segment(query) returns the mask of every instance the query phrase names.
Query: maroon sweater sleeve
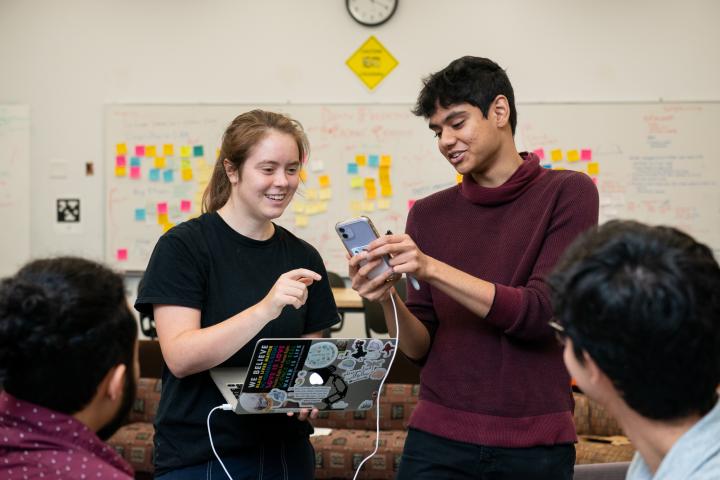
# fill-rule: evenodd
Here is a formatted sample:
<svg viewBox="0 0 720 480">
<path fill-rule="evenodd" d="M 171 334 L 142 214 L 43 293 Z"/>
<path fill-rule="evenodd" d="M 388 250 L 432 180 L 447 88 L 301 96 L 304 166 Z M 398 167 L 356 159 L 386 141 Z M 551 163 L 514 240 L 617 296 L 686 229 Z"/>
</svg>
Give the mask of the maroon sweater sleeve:
<svg viewBox="0 0 720 480">
<path fill-rule="evenodd" d="M 494 301 L 485 321 L 502 329 L 507 335 L 527 340 L 538 339 L 552 336 L 552 331 L 547 324 L 552 315 L 552 310 L 549 290 L 544 278 L 550 272 L 561 255 L 577 236 L 592 226 L 597 225 L 599 204 L 598 192 L 592 180 L 584 174 L 568 175 L 559 186 L 560 191 L 552 207 L 551 215 L 540 252 L 535 261 L 530 277 L 525 285 L 512 287 L 495 283 L 496 291 Z"/>
</svg>

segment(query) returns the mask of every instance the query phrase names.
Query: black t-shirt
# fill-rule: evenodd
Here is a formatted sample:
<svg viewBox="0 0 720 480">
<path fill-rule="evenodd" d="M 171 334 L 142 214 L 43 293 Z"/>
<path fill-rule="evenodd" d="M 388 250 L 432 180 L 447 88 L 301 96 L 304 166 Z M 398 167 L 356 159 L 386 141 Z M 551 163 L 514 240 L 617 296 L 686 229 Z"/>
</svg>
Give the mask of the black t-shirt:
<svg viewBox="0 0 720 480">
<path fill-rule="evenodd" d="M 297 268 L 307 268 L 320 274 L 323 278 L 309 287 L 308 299 L 302 309 L 286 306 L 279 317 L 268 323 L 258 335 L 220 366 L 247 366 L 256 342 L 260 338 L 299 337 L 304 334 L 319 331 L 336 323 L 339 319 L 323 262 L 317 250 L 280 226 L 275 225 L 275 233 L 270 239 L 263 241 L 254 240 L 237 233 L 216 213 L 208 213 L 178 225 L 161 237 L 156 245 L 141 284 L 135 306 L 140 312 L 152 314 L 153 303 L 191 307 L 201 311 L 201 328 L 214 325 L 256 304 L 265 297 L 281 274 Z M 206 419 L 212 407 L 226 403 L 207 371 L 179 379 L 164 367 L 162 393 L 155 421 L 155 457 L 156 475 L 181 467 L 203 463 L 214 457 L 208 437 Z M 289 438 L 308 435 L 313 430 L 309 424 L 283 414 L 237 415 L 233 412 L 217 410 L 211 418 L 214 445 L 221 456 L 241 454 L 243 448 L 261 443 L 271 444 Z"/>
</svg>

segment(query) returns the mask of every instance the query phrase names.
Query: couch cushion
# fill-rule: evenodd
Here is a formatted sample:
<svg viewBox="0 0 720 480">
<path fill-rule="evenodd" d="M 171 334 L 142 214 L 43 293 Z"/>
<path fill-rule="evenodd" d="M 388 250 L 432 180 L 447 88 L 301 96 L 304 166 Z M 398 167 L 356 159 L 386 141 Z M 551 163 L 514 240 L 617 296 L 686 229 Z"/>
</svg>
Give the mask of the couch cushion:
<svg viewBox="0 0 720 480">
<path fill-rule="evenodd" d="M 136 398 L 128 417 L 128 422 L 147 422 L 152 423 L 156 414 L 160 399 L 161 387 L 161 380 L 154 378 L 140 378 L 137 388 Z"/>
<path fill-rule="evenodd" d="M 380 426 L 381 430 L 399 430 L 406 429 L 411 414 L 417 404 L 418 399 L 419 385 L 403 384 L 386 384 L 383 388 L 380 400 Z M 365 429 L 375 431 L 376 425 L 375 407 L 365 411 L 343 412 L 320 412 L 317 418 L 312 420 L 312 424 L 317 427 L 332 428 Z"/>
<path fill-rule="evenodd" d="M 625 435 L 617 421 L 608 412 L 605 408 L 596 402 L 590 399 L 585 394 L 574 393 L 575 405 L 574 419 L 578 435 L 589 435 L 608 436 Z"/>
<path fill-rule="evenodd" d="M 312 436 L 311 441 L 315 449 L 316 461 L 315 479 L 348 479 L 353 478 L 356 469 L 362 460 L 374 450 L 376 437 L 374 431 L 362 430 L 338 429 L 327 435 Z M 358 478 L 369 479 L 395 479 L 407 432 L 395 430 L 380 431 L 380 445 L 378 451 L 363 467 Z"/>
<path fill-rule="evenodd" d="M 154 428 L 152 424 L 144 422 L 136 422 L 124 426 L 120 429 L 108 440 L 108 444 L 112 446 L 118 453 L 130 463 L 136 472 L 153 472 L 153 448 Z"/>
<path fill-rule="evenodd" d="M 636 450 L 631 443 L 616 442 L 617 444 L 610 443 L 610 441 L 599 441 L 580 438 L 576 446 L 576 464 L 608 463 L 611 462 L 626 462 L 631 460 Z"/>
</svg>

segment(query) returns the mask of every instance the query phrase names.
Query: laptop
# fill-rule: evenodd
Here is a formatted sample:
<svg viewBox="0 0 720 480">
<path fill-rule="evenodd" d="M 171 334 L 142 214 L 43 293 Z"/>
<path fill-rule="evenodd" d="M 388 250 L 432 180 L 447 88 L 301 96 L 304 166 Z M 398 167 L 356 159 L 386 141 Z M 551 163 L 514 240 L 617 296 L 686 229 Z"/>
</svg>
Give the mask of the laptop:
<svg viewBox="0 0 720 480">
<path fill-rule="evenodd" d="M 385 378 L 396 347 L 396 339 L 358 338 L 292 338 L 282 339 L 258 339 L 248 368 L 221 367 L 210 369 L 210 375 L 225 399 L 237 414 L 254 414 L 294 412 L 304 408 L 316 408 L 322 411 L 343 411 L 368 410 L 374 407 L 381 384 Z"/>
</svg>

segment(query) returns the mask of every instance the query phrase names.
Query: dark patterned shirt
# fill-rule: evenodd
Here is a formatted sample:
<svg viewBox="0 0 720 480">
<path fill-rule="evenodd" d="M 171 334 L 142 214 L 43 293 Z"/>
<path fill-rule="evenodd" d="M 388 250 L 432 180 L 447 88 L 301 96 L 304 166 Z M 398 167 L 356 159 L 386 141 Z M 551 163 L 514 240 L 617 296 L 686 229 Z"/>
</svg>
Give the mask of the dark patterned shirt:
<svg viewBox="0 0 720 480">
<path fill-rule="evenodd" d="M 133 480 L 133 471 L 129 464 L 124 460 L 109 446 L 103 442 L 85 425 L 71 416 L 48 409 L 16 398 L 6 392 L 0 392 L 0 478 L 11 480 L 46 478 L 67 480 L 102 479 Z"/>
</svg>

